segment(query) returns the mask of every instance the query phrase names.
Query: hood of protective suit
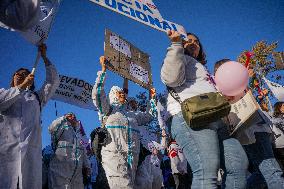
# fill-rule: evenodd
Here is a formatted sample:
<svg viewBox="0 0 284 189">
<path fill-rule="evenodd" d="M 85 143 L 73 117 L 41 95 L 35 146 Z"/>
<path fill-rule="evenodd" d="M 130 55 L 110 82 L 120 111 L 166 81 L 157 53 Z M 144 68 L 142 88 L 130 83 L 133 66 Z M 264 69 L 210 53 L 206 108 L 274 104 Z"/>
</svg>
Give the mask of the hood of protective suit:
<svg viewBox="0 0 284 189">
<path fill-rule="evenodd" d="M 120 104 L 120 103 L 117 96 L 116 97 L 116 92 L 121 91 L 123 91 L 123 89 L 117 86 L 113 86 L 110 91 L 109 93 L 109 97 L 110 103 L 111 105 L 116 104 Z"/>
<path fill-rule="evenodd" d="M 152 153 L 154 149 L 161 150 L 165 149 L 163 147 L 163 146 L 155 141 L 152 141 L 148 143 L 148 148 Z"/>
</svg>

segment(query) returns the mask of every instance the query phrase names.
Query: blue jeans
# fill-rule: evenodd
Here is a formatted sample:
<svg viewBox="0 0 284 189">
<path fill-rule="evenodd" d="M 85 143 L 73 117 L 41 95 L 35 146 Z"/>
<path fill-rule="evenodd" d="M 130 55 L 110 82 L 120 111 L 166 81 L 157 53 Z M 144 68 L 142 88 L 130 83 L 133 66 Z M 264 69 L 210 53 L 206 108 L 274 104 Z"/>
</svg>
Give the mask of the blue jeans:
<svg viewBox="0 0 284 189">
<path fill-rule="evenodd" d="M 259 132 L 261 133 L 255 133 L 256 143 L 248 145 L 244 145 L 244 148 L 247 154 L 252 169 L 251 171 L 252 175 L 248 178 L 248 182 L 247 189 L 259 189 L 263 188 L 267 185 L 269 189 L 284 189 L 284 182 L 283 173 L 278 163 L 274 157 L 271 140 L 271 133 Z"/>
<path fill-rule="evenodd" d="M 172 136 L 183 150 L 185 156 L 191 167 L 193 174 L 192 189 L 213 189 L 217 188 L 217 172 L 219 168 L 223 166 L 225 169 L 226 175 L 224 181 L 223 187 L 232 188 L 245 188 L 246 184 L 246 173 L 248 162 L 245 152 L 239 142 L 235 139 L 230 139 L 224 138 L 219 140 L 220 134 L 218 137 L 218 130 L 222 130 L 222 126 L 221 122 L 217 122 L 208 126 L 208 128 L 196 131 L 190 128 L 186 123 L 181 112 L 173 117 L 170 128 Z M 225 137 L 222 133 L 221 137 Z M 222 161 L 222 156 L 224 161 Z"/>
</svg>

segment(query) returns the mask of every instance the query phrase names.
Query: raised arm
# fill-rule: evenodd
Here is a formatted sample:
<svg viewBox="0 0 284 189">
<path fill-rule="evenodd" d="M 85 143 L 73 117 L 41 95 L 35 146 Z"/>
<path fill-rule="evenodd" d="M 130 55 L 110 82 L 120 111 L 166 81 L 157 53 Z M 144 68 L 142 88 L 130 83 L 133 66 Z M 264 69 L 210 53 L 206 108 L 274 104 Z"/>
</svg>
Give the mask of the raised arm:
<svg viewBox="0 0 284 189">
<path fill-rule="evenodd" d="M 186 59 L 184 53 L 184 49 L 182 45 L 182 41 L 179 33 L 174 31 L 169 31 L 171 32 L 168 32 L 169 39 L 170 39 L 172 44 L 171 45 L 167 50 L 166 59 L 165 57 L 164 62 L 161 69 L 161 76 L 162 82 L 166 85 L 170 87 L 176 87 L 180 86 L 184 83 L 185 79 L 185 67 Z"/>
<path fill-rule="evenodd" d="M 136 118 L 139 126 L 140 125 L 144 125 L 150 122 L 152 119 L 157 117 L 157 111 L 155 98 L 156 94 L 156 91 L 153 87 L 150 91 L 150 107 L 150 109 L 148 105 L 147 109 L 150 111 L 142 112 L 136 112 Z"/>
<path fill-rule="evenodd" d="M 109 100 L 106 95 L 104 89 L 105 80 L 106 72 L 105 61 L 106 61 L 104 57 L 100 57 L 100 62 L 102 66 L 102 71 L 100 71 L 97 73 L 97 77 L 96 82 L 93 88 L 92 93 L 92 97 L 94 105 L 96 106 L 99 111 L 100 115 L 104 116 L 104 115 L 108 114 L 108 113 L 110 109 L 110 105 Z"/>
<path fill-rule="evenodd" d="M 38 90 L 39 99 L 40 97 L 41 106 L 43 107 L 53 95 L 59 84 L 59 76 L 56 70 L 54 65 L 52 65 L 46 55 L 46 45 L 42 44 L 39 48 L 39 50 L 44 61 L 46 70 L 46 79 L 43 85 L 39 91 Z"/>
</svg>

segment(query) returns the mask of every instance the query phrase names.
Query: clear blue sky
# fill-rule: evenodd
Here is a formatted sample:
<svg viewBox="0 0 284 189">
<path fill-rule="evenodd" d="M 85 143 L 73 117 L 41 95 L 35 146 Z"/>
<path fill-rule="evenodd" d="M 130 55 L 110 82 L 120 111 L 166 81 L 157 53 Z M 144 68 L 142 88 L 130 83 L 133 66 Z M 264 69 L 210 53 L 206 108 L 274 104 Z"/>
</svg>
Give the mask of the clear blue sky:
<svg viewBox="0 0 284 189">
<path fill-rule="evenodd" d="M 97 72 L 100 68 L 98 61 L 99 56 L 103 54 L 104 29 L 107 28 L 118 34 L 151 56 L 154 86 L 161 92 L 165 89 L 160 79 L 160 68 L 169 43 L 166 34 L 99 6 L 87 0 L 63 0 L 49 37 L 46 42 L 48 47 L 47 55 L 61 74 L 77 77 L 92 83 L 95 81 Z M 203 1 L 197 0 L 155 0 L 154 2 L 165 19 L 181 24 L 189 31 L 195 33 L 199 36 L 207 54 L 208 67 L 211 72 L 214 62 L 223 58 L 229 58 L 235 60 L 242 50 L 250 49 L 258 40 L 267 40 L 268 42 L 279 41 L 278 51 L 283 51 L 284 43 L 284 0 L 228 0 L 224 1 L 210 0 Z M 0 28 L 0 87 L 8 88 L 12 73 L 20 67 L 31 68 L 36 56 L 36 48 L 27 42 L 18 34 Z M 59 116 L 72 110 L 82 122 L 88 135 L 99 124 L 96 112 L 75 107 L 61 102 L 57 102 Z M 54 101 L 50 101 L 42 112 L 43 128 L 43 147 L 51 142 L 47 127 L 56 117 L 55 114 Z M 112 85 L 122 85 L 122 79 L 116 75 L 108 72 L 106 89 L 108 92 Z M 36 74 L 36 86 L 40 87 L 45 77 L 44 67 L 41 63 Z M 131 82 L 130 87 L 130 96 L 134 96 L 139 91 L 144 90 Z"/>
</svg>

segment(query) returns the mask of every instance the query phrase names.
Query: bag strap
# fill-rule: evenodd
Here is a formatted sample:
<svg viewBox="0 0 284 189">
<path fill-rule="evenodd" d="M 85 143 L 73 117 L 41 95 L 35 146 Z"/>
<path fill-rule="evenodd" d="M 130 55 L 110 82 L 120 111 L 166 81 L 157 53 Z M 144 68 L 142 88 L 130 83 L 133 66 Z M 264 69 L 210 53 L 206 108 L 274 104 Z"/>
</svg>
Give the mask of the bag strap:
<svg viewBox="0 0 284 189">
<path fill-rule="evenodd" d="M 168 86 L 167 85 L 167 89 L 168 91 L 175 100 L 181 104 L 182 104 L 182 101 L 180 97 L 175 91 L 174 89 Z"/>
</svg>

